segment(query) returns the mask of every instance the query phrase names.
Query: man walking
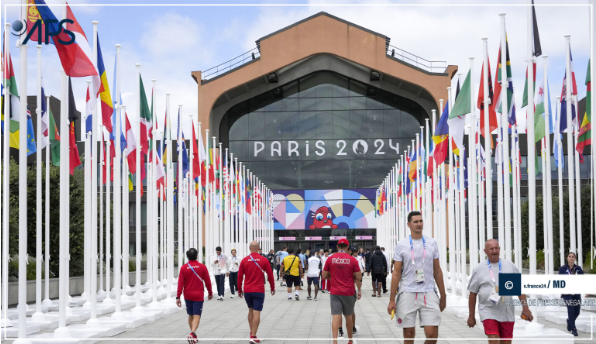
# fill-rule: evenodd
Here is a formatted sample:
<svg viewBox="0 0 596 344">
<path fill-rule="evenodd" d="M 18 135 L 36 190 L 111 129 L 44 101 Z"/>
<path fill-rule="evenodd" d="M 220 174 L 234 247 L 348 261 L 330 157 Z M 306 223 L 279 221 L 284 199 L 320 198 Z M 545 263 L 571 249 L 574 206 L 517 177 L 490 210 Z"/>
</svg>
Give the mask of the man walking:
<svg viewBox="0 0 596 344">
<path fill-rule="evenodd" d="M 229 260 L 225 254 L 222 254 L 222 250 L 219 245 L 216 249 L 216 254 L 212 258 L 212 267 L 215 280 L 217 287 L 218 296 L 217 300 L 223 301 L 224 297 L 225 283 L 225 279 L 228 269 Z"/>
<path fill-rule="evenodd" d="M 198 253 L 196 249 L 192 248 L 185 252 L 189 261 L 180 268 L 176 300 L 176 305 L 181 308 L 181 295 L 184 294 L 185 301 L 188 317 L 188 323 L 191 331 L 188 337 L 189 344 L 198 343 L 196 332 L 199 325 L 203 307 L 204 297 L 204 288 L 206 287 L 208 291 L 208 300 L 211 300 L 213 296 L 212 292 L 210 276 L 206 266 L 197 261 Z"/>
<path fill-rule="evenodd" d="M 280 286 L 284 286 L 286 285 L 285 281 L 285 277 L 281 265 L 283 262 L 285 257 L 286 257 L 290 254 L 287 252 L 287 248 L 288 247 L 284 246 L 278 256 L 279 258 L 280 265 L 280 269 L 278 270 L 282 271 L 282 277 L 281 275 L 282 281 L 280 282 Z"/>
<path fill-rule="evenodd" d="M 423 327 L 427 339 L 425 343 L 430 344 L 436 343 L 438 335 L 438 327 L 441 321 L 441 312 L 446 308 L 446 296 L 442 272 L 439 261 L 439 253 L 436 241 L 430 237 L 423 236 L 423 217 L 419 211 L 411 211 L 407 217 L 407 224 L 411 232 L 410 236 L 399 241 L 396 246 L 394 256 L 395 264 L 392 276 L 390 300 L 387 310 L 390 315 L 394 310 L 397 320 L 397 326 L 403 328 L 404 344 L 413 344 L 415 336 L 416 316 L 420 318 L 420 326 Z M 435 281 L 439 289 L 440 299 L 434 289 Z M 395 298 L 399 284 L 403 280 L 397 296 L 397 308 Z"/>
<path fill-rule="evenodd" d="M 477 265 L 472 273 L 468 287 L 469 292 L 469 317 L 467 323 L 471 329 L 476 325 L 475 313 L 477 298 L 478 296 L 479 302 L 478 309 L 481 321 L 488 339 L 489 344 L 497 344 L 502 343 L 507 344 L 511 343 L 515 321 L 515 307 L 508 304 L 512 297 L 510 296 L 499 296 L 499 273 L 519 273 L 517 267 L 511 262 L 504 259 L 500 259 L 500 249 L 498 241 L 494 239 L 490 239 L 485 242 L 485 247 L 484 251 L 488 258 L 485 263 Z M 518 296 L 523 306 L 521 317 L 528 321 L 532 321 L 533 317 L 526 301 L 526 296 L 522 294 Z"/>
<path fill-rule="evenodd" d="M 371 260 L 367 274 L 369 276 L 372 271 L 372 279 L 373 293 L 372 297 L 381 297 L 381 291 L 382 285 L 385 280 L 388 269 L 386 259 L 379 246 L 376 246 L 374 252 L 371 256 Z"/>
<path fill-rule="evenodd" d="M 231 299 L 235 297 L 235 291 L 237 291 L 238 272 L 240 261 L 240 260 L 237 256 L 237 251 L 234 249 L 231 250 L 232 257 L 230 257 L 229 272 L 228 278 L 231 295 Z"/>
<path fill-rule="evenodd" d="M 307 300 L 311 300 L 311 285 L 314 285 L 314 301 L 317 301 L 318 292 L 319 288 L 319 277 L 321 269 L 321 259 L 317 257 L 314 253 L 310 253 L 310 257 L 307 261 L 307 289 L 308 293 Z"/>
<path fill-rule="evenodd" d="M 238 294 L 240 298 L 244 297 L 249 309 L 248 316 L 248 320 L 250 331 L 250 343 L 262 343 L 257 337 L 257 333 L 260 322 L 260 315 L 262 310 L 265 297 L 265 292 L 264 283 L 266 274 L 269 282 L 272 296 L 275 295 L 275 285 L 272 270 L 269 261 L 257 253 L 259 248 L 259 243 L 256 241 L 251 241 L 249 248 L 251 253 L 241 261 L 238 273 Z"/>
<path fill-rule="evenodd" d="M 381 247 L 381 250 L 384 255 L 386 259 L 387 264 L 388 268 L 391 264 L 390 263 L 389 254 L 385 251 L 385 247 Z M 387 293 L 387 287 L 386 278 L 384 278 L 382 282 L 382 285 L 383 293 Z M 385 274 L 388 275 L 388 273 Z M 389 268 L 388 269 L 389 271 Z"/>
<path fill-rule="evenodd" d="M 296 287 L 295 288 L 295 297 L 296 301 L 299 301 L 299 289 L 301 280 L 303 276 L 303 270 L 302 265 L 300 259 L 294 254 L 294 250 L 295 249 L 291 248 L 287 251 L 289 255 L 284 258 L 282 262 L 281 266 L 287 286 L 288 297 L 288 301 L 292 301 L 292 286 Z"/>
<path fill-rule="evenodd" d="M 342 323 L 342 314 L 344 315 L 348 332 L 349 343 L 352 343 L 354 306 L 357 299 L 361 299 L 361 285 L 362 275 L 357 260 L 346 253 L 349 243 L 347 239 L 343 238 L 339 240 L 337 247 L 339 251 L 326 261 L 322 274 L 324 279 L 331 280 L 330 299 L 332 317 L 332 333 L 334 340 L 334 344 L 337 344 L 338 333 Z M 357 286 L 357 293 L 355 293 L 354 284 Z"/>
<path fill-rule="evenodd" d="M 322 278 L 322 274 L 321 276 L 321 292 L 324 293 L 328 292 L 329 290 L 328 286 L 329 282 L 328 280 Z M 322 266 L 324 267 L 328 258 L 329 258 L 329 251 L 328 249 L 324 249 L 324 253 L 322 257 L 321 256 Z"/>
</svg>

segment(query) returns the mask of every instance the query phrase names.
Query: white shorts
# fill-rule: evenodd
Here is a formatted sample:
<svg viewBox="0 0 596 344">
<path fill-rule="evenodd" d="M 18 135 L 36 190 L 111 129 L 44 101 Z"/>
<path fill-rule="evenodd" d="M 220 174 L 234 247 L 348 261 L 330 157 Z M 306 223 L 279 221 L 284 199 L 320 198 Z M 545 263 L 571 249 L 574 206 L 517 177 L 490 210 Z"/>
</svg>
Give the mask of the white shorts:
<svg viewBox="0 0 596 344">
<path fill-rule="evenodd" d="M 431 291 L 425 293 L 421 292 L 417 293 L 413 292 L 403 292 L 398 295 L 396 306 L 396 323 L 399 328 L 412 328 L 416 326 L 416 314 L 418 314 L 421 327 L 430 326 L 439 326 L 441 322 L 441 313 L 439 305 L 439 298 L 435 291 Z"/>
</svg>

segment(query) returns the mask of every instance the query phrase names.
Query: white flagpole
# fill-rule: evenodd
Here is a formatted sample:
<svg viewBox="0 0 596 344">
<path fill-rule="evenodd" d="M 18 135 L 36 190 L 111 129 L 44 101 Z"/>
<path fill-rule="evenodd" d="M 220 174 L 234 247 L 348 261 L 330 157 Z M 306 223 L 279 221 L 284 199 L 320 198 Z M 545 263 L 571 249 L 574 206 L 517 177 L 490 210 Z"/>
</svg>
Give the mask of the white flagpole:
<svg viewBox="0 0 596 344">
<path fill-rule="evenodd" d="M 92 214 L 91 207 L 91 188 L 92 180 L 89 178 L 85 178 L 84 193 L 84 207 L 85 211 L 84 226 L 84 270 L 84 293 L 82 294 L 86 301 L 83 305 L 83 309 L 89 309 L 91 305 L 91 295 L 90 291 L 92 278 L 90 273 L 91 251 L 91 218 Z M 92 161 L 91 154 L 93 142 L 91 134 L 92 128 L 88 128 L 86 124 L 88 116 L 93 115 L 89 113 L 85 113 L 83 120 L 85 124 L 85 131 L 84 135 L 85 139 L 85 162 L 84 167 L 86 176 L 90 176 L 92 172 Z M 91 80 L 87 80 L 88 90 L 90 90 Z"/>
<path fill-rule="evenodd" d="M 477 162 L 476 131 L 477 126 L 476 123 L 477 119 L 476 117 L 474 95 L 474 58 L 470 57 L 470 103 L 471 105 L 470 112 L 472 119 L 472 125 L 471 125 L 468 138 L 470 150 L 468 156 L 471 162 L 468 166 L 471 170 L 471 173 L 468 173 L 469 183 L 468 195 L 469 223 L 469 244 L 470 266 L 470 271 L 473 271 L 477 262 L 477 243 L 478 221 L 477 217 L 478 213 L 477 202 Z M 464 260 L 466 256 L 464 252 Z"/>
<path fill-rule="evenodd" d="M 555 129 L 555 139 L 557 143 L 557 151 L 554 153 L 557 154 L 558 160 L 557 173 L 558 171 L 558 188 L 559 210 L 559 245 L 560 263 L 564 262 L 565 249 L 564 232 L 564 207 L 563 178 L 563 170 L 562 172 L 563 159 L 564 159 L 562 151 L 562 139 L 560 131 L 560 122 L 561 110 L 560 97 L 556 97 L 557 110 L 556 114 Z"/>
<path fill-rule="evenodd" d="M 122 271 L 123 281 L 122 279 L 123 289 L 122 300 L 129 301 L 129 297 L 127 293 L 132 290 L 129 279 L 130 247 L 130 243 L 129 236 L 130 232 L 129 211 L 129 199 L 130 195 L 129 182 L 129 170 L 127 157 L 122 158 L 122 193 L 123 191 L 122 203 L 123 207 L 122 220 L 123 227 L 122 232 L 122 251 L 123 257 Z M 126 123 L 127 118 L 126 105 L 121 105 L 120 113 L 124 115 L 125 119 L 124 123 Z M 129 149 L 128 142 L 127 145 L 127 154 L 134 154 Z M 126 124 L 123 129 L 126 133 Z"/>
<path fill-rule="evenodd" d="M 550 117 L 551 112 L 550 105 L 550 88 L 548 82 L 548 76 L 547 71 L 548 59 L 548 55 L 543 55 L 543 60 L 544 72 L 543 74 L 544 86 L 547 91 L 545 94 L 545 129 L 546 137 L 545 141 L 546 157 L 546 166 L 543 173 L 543 179 L 546 179 L 546 200 L 547 210 L 546 208 L 548 227 L 548 240 L 549 244 L 548 251 L 548 261 L 550 270 L 545 272 L 548 274 L 554 274 L 554 250 L 553 231 L 552 186 L 551 159 L 550 134 Z"/>
<path fill-rule="evenodd" d="M 577 203 L 576 207 L 577 215 L 577 251 L 578 265 L 583 266 L 583 246 L 581 212 L 581 187 L 580 170 L 579 153 L 577 149 L 573 149 L 575 160 L 575 165 L 576 167 L 575 171 L 576 184 L 576 197 Z M 577 101 L 577 96 L 572 96 L 575 106 L 576 112 L 576 118 L 578 122 L 578 126 L 574 126 L 574 143 L 573 148 L 577 147 L 577 142 L 579 134 L 578 128 L 581 123 L 580 118 L 579 109 Z"/>
<path fill-rule="evenodd" d="M 512 246 L 514 254 L 513 256 L 515 264 L 521 270 L 521 264 L 522 260 L 521 253 L 521 244 L 520 240 L 518 240 L 520 232 L 520 220 L 517 213 L 517 210 L 520 206 L 520 201 L 518 189 L 517 187 L 520 182 L 518 179 L 517 166 L 518 168 L 519 163 L 517 154 L 515 154 L 517 145 L 517 125 L 513 125 L 512 128 L 513 137 L 512 135 L 512 145 L 511 153 L 512 151 L 513 171 L 512 185 L 513 187 L 513 208 L 516 209 L 514 216 L 514 241 Z"/>
<path fill-rule="evenodd" d="M 202 187 L 202 181 L 203 175 L 202 177 L 202 173 L 198 181 L 199 188 L 198 201 L 198 244 L 199 258 L 199 262 L 203 263 L 203 258 L 202 260 L 203 254 L 203 203 L 202 196 L 203 192 Z M 198 131 L 197 138 L 202 141 L 201 130 L 201 122 L 198 122 Z M 201 152 L 199 150 L 199 159 L 201 166 L 206 162 L 200 160 Z M 200 144 L 199 149 L 203 146 Z M 203 170 L 200 171 L 203 173 Z"/>
<path fill-rule="evenodd" d="M 171 125 L 167 129 L 167 147 L 169 147 L 170 152 L 167 156 L 166 162 L 167 166 L 167 205 L 167 216 L 167 236 L 166 240 L 167 264 L 166 297 L 165 302 L 171 303 L 172 299 L 172 285 L 174 281 L 174 214 L 173 193 L 174 181 L 172 161 L 173 150 L 171 136 Z M 166 118 L 165 122 L 171 123 L 170 94 L 166 93 Z M 164 138 L 166 134 L 164 131 Z"/>
<path fill-rule="evenodd" d="M 572 158 L 573 146 L 573 124 L 571 114 L 571 109 L 572 101 L 571 97 L 572 77 L 570 63 L 570 35 L 565 35 L 566 41 L 566 76 L 565 80 L 566 84 L 565 86 L 566 90 L 566 110 L 567 132 L 567 160 L 568 172 L 569 194 L 569 221 L 570 243 L 570 251 L 577 252 L 575 225 L 575 206 L 574 173 L 574 159 Z"/>
<path fill-rule="evenodd" d="M 483 113 L 484 119 L 484 129 L 485 146 L 484 144 L 486 163 L 485 161 L 486 189 L 485 197 L 486 203 L 486 232 L 487 234 L 486 239 L 493 239 L 493 226 L 492 203 L 492 146 L 491 148 L 492 140 L 492 136 L 490 128 L 489 105 L 489 89 L 488 44 L 488 38 L 483 38 L 483 64 L 484 62 L 483 75 L 484 109 Z"/>
<path fill-rule="evenodd" d="M 448 219 L 448 232 L 449 254 L 449 268 L 451 284 L 451 293 L 450 298 L 456 300 L 459 298 L 456 292 L 456 276 L 455 272 L 456 268 L 456 245 L 455 241 L 456 229 L 455 222 L 456 218 L 454 196 L 455 194 L 454 189 L 455 185 L 454 178 L 454 160 L 452 144 L 452 134 L 451 131 L 448 137 L 449 176 L 448 174 L 449 182 L 448 195 L 447 199 Z M 451 111 L 452 97 L 451 87 L 447 87 L 448 95 L 448 116 Z M 446 188 L 446 184 L 443 184 L 443 188 Z"/>
<path fill-rule="evenodd" d="M 211 247 L 211 239 L 213 231 L 211 224 L 211 212 L 210 205 L 211 207 L 210 190 L 210 182 L 209 178 L 210 164 L 209 139 L 209 129 L 205 129 L 205 140 L 206 158 L 205 165 L 206 163 L 205 173 L 206 173 L 205 177 L 206 181 L 205 189 L 205 218 L 204 222 L 205 242 L 205 264 L 210 272 L 212 272 L 211 263 L 211 256 L 212 252 Z M 200 131 L 198 135 L 201 135 Z M 212 230 L 208 230 L 209 227 Z"/>
<path fill-rule="evenodd" d="M 148 184 L 148 188 L 150 191 L 150 198 L 148 198 L 148 207 L 150 205 L 152 221 L 147 221 L 151 223 L 151 239 L 152 249 L 147 251 L 151 251 L 151 265 L 152 271 L 150 283 L 151 283 L 153 297 L 150 306 L 157 309 L 160 305 L 157 299 L 158 266 L 158 208 L 158 193 L 156 185 L 156 167 L 158 162 L 157 155 L 157 144 L 156 140 L 157 130 L 157 121 L 156 110 L 153 99 L 155 99 L 156 79 L 152 79 L 153 88 L 152 95 L 152 107 L 153 111 L 152 116 L 152 149 L 150 153 L 152 156 L 152 163 L 150 164 L 151 178 Z"/>
<path fill-rule="evenodd" d="M 459 161 L 460 161 L 459 176 L 460 185 L 459 196 L 460 203 L 459 207 L 460 213 L 460 250 L 461 282 L 461 296 L 465 299 L 467 287 L 466 258 L 466 235 L 465 212 L 465 189 L 464 170 L 465 166 L 464 155 L 462 151 Z M 460 152 L 466 148 L 462 148 Z"/>
<path fill-rule="evenodd" d="M 3 199 L 2 228 L 2 256 L 5 257 L 2 261 L 2 316 L 0 320 L 2 326 L 7 327 L 12 326 L 12 321 L 7 317 L 8 303 L 8 285 L 9 241 L 9 190 L 10 158 L 9 148 L 10 126 L 5 124 L 4 128 L 3 139 Z M 4 89 L 4 112 L 9 119 L 10 113 L 10 100 L 9 86 Z M 9 52 L 10 30 L 11 23 L 5 23 L 4 40 L 4 52 Z M 4 58 L 7 62 L 4 66 L 4 73 L 8 73 L 9 69 L 8 58 L 8 53 Z M 6 120 L 8 124 L 10 119 Z M 45 260 L 48 260 L 47 255 Z M 46 275 L 48 270 L 46 268 Z"/>
<path fill-rule="evenodd" d="M 110 251 L 110 230 L 111 228 L 110 223 L 111 221 L 110 200 L 110 148 L 111 142 L 110 142 L 109 137 L 106 141 L 106 162 L 105 160 L 106 168 L 106 222 L 105 251 L 106 282 L 105 298 L 103 301 L 104 304 L 113 304 L 113 301 L 110 296 L 111 283 L 110 282 L 110 260 L 111 256 Z"/>
<path fill-rule="evenodd" d="M 18 338 L 22 340 L 27 337 L 26 330 L 26 315 L 27 307 L 26 282 L 27 271 L 26 267 L 28 262 L 27 245 L 27 226 L 28 222 L 27 217 L 27 133 L 27 57 L 27 45 L 19 42 L 20 50 L 20 69 L 21 73 L 20 88 L 19 92 L 22 98 L 19 109 L 19 119 L 21 131 L 19 137 L 19 165 L 18 169 L 19 181 L 18 195 L 19 203 L 18 220 L 19 224 L 18 265 L 18 324 Z M 22 14 L 22 19 L 26 17 L 28 7 L 24 6 L 21 8 Z"/>
<path fill-rule="evenodd" d="M 509 107 L 507 93 L 508 95 L 508 87 L 509 83 L 507 77 L 507 66 L 506 62 L 507 50 L 505 19 L 506 14 L 502 13 L 501 15 L 501 69 L 501 82 L 502 92 L 502 104 L 501 125 L 503 129 L 502 138 L 502 162 L 506 176 L 503 176 L 504 218 L 505 222 L 503 228 L 505 232 L 504 243 L 505 255 L 505 259 L 511 260 L 511 208 L 510 204 L 511 200 L 510 195 L 510 188 L 508 171 L 509 159 L 509 153 L 508 149 L 509 145 L 508 140 L 508 121 Z M 499 236 L 500 243 L 503 242 Z M 503 216 L 502 212 L 500 216 Z"/>
<path fill-rule="evenodd" d="M 219 195 L 217 195 L 220 207 L 218 211 L 219 220 L 218 221 L 219 240 L 218 241 L 219 245 L 223 245 L 225 247 L 224 229 L 223 216 L 223 206 L 224 206 L 222 197 L 223 191 L 223 182 L 222 163 L 223 165 L 222 156 L 222 143 L 220 142 L 218 143 L 219 147 L 218 151 L 219 157 L 219 164 L 216 160 L 216 165 L 219 172 L 219 178 L 220 191 Z"/>
<path fill-rule="evenodd" d="M 41 90 L 42 86 L 41 81 L 41 45 L 37 45 L 37 93 L 37 104 L 36 108 L 37 118 L 37 141 L 36 164 L 36 251 L 36 311 L 32 316 L 32 320 L 37 321 L 41 321 L 45 320 L 45 316 L 42 312 L 41 306 L 42 296 L 42 282 L 41 284 L 42 276 L 42 204 L 42 173 L 41 169 L 42 143 L 43 141 L 41 127 L 42 120 L 41 119 L 41 109 L 43 100 L 41 94 Z"/>
<path fill-rule="evenodd" d="M 182 168 L 182 130 L 180 120 L 181 122 L 181 111 L 182 105 L 178 105 L 179 109 L 178 113 L 179 113 L 178 119 L 177 142 L 178 163 L 177 166 L 178 171 L 177 184 L 177 194 L 176 198 L 178 209 L 178 221 L 177 225 L 178 231 L 178 268 L 182 267 L 184 253 L 183 250 L 184 241 L 183 234 L 183 227 L 184 221 L 182 211 L 182 188 L 184 183 L 183 179 Z"/>
<path fill-rule="evenodd" d="M 97 293 L 98 297 L 104 296 L 103 283 L 103 244 L 104 222 L 104 196 L 104 186 L 103 182 L 104 174 L 104 148 L 104 126 L 101 124 L 99 124 L 99 131 L 100 143 L 99 156 L 98 158 L 100 163 L 98 168 L 99 170 L 99 178 L 100 182 L 99 191 L 99 239 L 98 243 L 99 255 L 99 284 Z"/>
<path fill-rule="evenodd" d="M 60 149 L 60 220 L 59 280 L 59 326 L 54 333 L 54 338 L 66 338 L 71 337 L 70 331 L 66 326 L 66 314 L 68 298 L 69 269 L 68 265 L 69 261 L 69 253 L 68 242 L 70 221 L 69 216 L 69 160 L 68 100 L 68 81 L 66 73 L 62 72 L 61 89 L 60 126 L 60 132 L 66 139 L 61 142 Z M 66 18 L 66 5 L 62 10 L 63 18 Z M 97 26 L 97 22 L 93 22 L 95 32 Z M 92 296 L 95 296 L 94 292 L 95 288 L 91 288 Z M 95 114 L 92 121 L 97 121 Z M 24 289 L 18 288 L 24 291 Z"/>
<path fill-rule="evenodd" d="M 142 306 L 141 296 L 141 259 L 142 255 L 141 248 L 141 198 L 140 191 L 142 187 L 141 172 L 141 157 L 142 143 L 140 140 L 142 127 L 141 124 L 140 83 L 140 79 L 141 75 L 140 71 L 141 63 L 135 64 L 137 72 L 136 91 L 136 105 L 139 134 L 139 138 L 138 145 L 135 151 L 136 156 L 135 189 L 136 204 L 135 229 L 135 247 L 136 245 L 135 252 L 136 263 L 135 270 L 136 282 L 135 280 L 136 305 L 133 309 L 133 314 L 143 314 L 145 310 Z"/>
<path fill-rule="evenodd" d="M 194 154 L 194 144 L 193 138 L 195 137 L 194 128 L 194 124 L 193 115 L 189 116 L 191 123 L 191 127 L 192 132 L 189 139 L 190 143 L 190 155 L 189 164 L 190 172 L 189 185 L 190 183 L 189 192 L 189 202 L 190 224 L 190 237 L 189 248 L 192 247 L 196 248 L 198 251 L 198 248 L 195 243 L 195 222 L 194 211 L 195 207 L 194 198 L 194 165 Z"/>
<path fill-rule="evenodd" d="M 46 306 L 50 306 L 53 304 L 49 295 L 49 283 L 50 285 L 49 274 L 50 248 L 50 210 L 49 212 L 50 204 L 50 156 L 51 142 L 48 142 L 48 145 L 46 149 L 46 182 L 45 187 L 46 191 L 45 200 L 45 246 L 44 244 L 45 253 L 44 257 L 45 263 L 45 298 L 42 302 L 42 305 Z M 46 100 L 48 115 L 50 117 L 50 96 L 46 94 Z M 90 200 L 89 197 L 89 193 L 85 193 L 85 198 Z M 89 288 L 87 288 L 87 300 L 89 300 Z M 7 102 L 9 97 L 5 96 L 5 102 Z M 54 128 L 48 128 L 48 130 L 54 130 Z M 48 125 L 49 123 L 49 117 L 48 118 Z M 8 240 L 6 235 L 6 240 Z"/>
<path fill-rule="evenodd" d="M 116 44 L 116 74 L 117 76 L 115 88 L 116 94 L 116 103 L 114 104 L 115 114 L 115 161 L 113 175 L 114 173 L 114 212 L 113 216 L 114 226 L 114 256 L 113 265 L 115 304 L 115 312 L 110 316 L 115 319 L 123 319 L 121 304 L 122 300 L 121 296 L 122 288 L 121 274 L 122 254 L 122 207 L 128 208 L 129 204 L 122 204 L 122 195 L 121 162 L 122 158 L 121 149 L 121 133 L 122 129 L 121 120 L 120 87 L 120 65 L 119 60 L 120 44 Z"/>
</svg>

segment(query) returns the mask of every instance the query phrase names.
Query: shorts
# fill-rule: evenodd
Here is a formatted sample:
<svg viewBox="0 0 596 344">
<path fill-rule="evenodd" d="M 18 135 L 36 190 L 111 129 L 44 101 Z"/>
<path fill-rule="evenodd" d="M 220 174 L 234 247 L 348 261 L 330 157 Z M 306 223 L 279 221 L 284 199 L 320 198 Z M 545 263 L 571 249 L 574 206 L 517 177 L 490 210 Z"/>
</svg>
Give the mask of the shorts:
<svg viewBox="0 0 596 344">
<path fill-rule="evenodd" d="M 386 275 L 383 273 L 373 273 L 372 276 L 372 280 L 377 282 L 377 283 L 381 282 L 381 283 L 385 281 Z"/>
<path fill-rule="evenodd" d="M 244 293 L 244 298 L 246 302 L 248 307 L 256 311 L 262 311 L 265 297 L 264 293 L 253 292 L 251 293 Z"/>
<path fill-rule="evenodd" d="M 288 288 L 292 288 L 294 286 L 300 286 L 301 284 L 301 280 L 300 276 L 296 276 L 290 275 L 285 278 L 286 282 Z"/>
<path fill-rule="evenodd" d="M 319 284 L 319 277 L 307 277 L 307 282 L 309 287 L 311 284 L 315 284 L 317 287 Z"/>
<path fill-rule="evenodd" d="M 413 328 L 416 324 L 416 315 L 418 314 L 420 325 L 421 327 L 430 326 L 439 326 L 441 322 L 441 313 L 439 305 L 439 297 L 435 291 L 431 291 L 429 292 L 403 292 L 398 294 L 396 309 L 397 326 L 401 328 Z"/>
<path fill-rule="evenodd" d="M 483 321 L 484 330 L 486 335 L 498 335 L 500 339 L 508 340 L 512 340 L 514 326 L 514 322 L 499 322 L 493 319 L 487 319 Z"/>
<path fill-rule="evenodd" d="M 343 314 L 345 316 L 351 316 L 354 312 L 354 308 L 357 297 L 356 295 L 347 296 L 341 295 L 337 295 L 331 294 L 330 297 L 331 315 L 339 315 Z"/>
<path fill-rule="evenodd" d="M 201 316 L 202 314 L 203 305 L 204 301 L 194 301 L 186 299 L 185 300 L 186 308 L 187 310 L 187 314 L 191 316 L 196 315 Z"/>
</svg>

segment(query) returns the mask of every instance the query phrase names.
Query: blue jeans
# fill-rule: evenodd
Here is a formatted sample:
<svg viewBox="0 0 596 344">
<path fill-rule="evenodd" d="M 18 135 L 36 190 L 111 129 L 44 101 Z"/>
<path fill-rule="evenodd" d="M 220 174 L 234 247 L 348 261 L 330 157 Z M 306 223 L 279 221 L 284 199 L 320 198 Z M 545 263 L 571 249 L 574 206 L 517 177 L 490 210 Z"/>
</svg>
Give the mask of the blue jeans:
<svg viewBox="0 0 596 344">
<path fill-rule="evenodd" d="M 224 296 L 224 294 L 225 286 L 224 288 L 225 276 L 226 278 L 225 274 L 221 274 L 219 275 L 215 275 L 215 279 L 217 287 L 218 295 L 219 296 Z"/>
</svg>

